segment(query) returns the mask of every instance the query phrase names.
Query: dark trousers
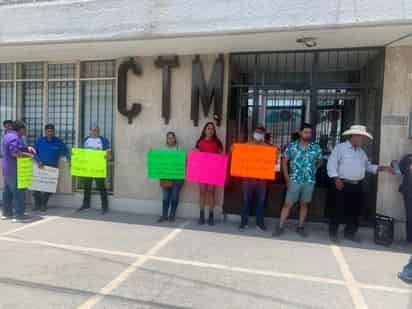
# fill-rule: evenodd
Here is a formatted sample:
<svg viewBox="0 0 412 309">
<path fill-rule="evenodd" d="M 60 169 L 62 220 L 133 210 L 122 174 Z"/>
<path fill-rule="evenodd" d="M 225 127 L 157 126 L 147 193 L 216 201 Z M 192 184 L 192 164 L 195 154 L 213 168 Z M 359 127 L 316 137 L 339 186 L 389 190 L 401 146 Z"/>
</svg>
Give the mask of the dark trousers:
<svg viewBox="0 0 412 309">
<path fill-rule="evenodd" d="M 340 224 L 345 224 L 345 235 L 354 235 L 358 231 L 361 212 L 361 205 L 362 185 L 361 183 L 355 184 L 344 182 L 344 188 L 340 191 L 335 188 L 334 182 L 332 185 L 330 212 L 330 219 L 329 230 L 331 234 L 336 234 Z"/>
<path fill-rule="evenodd" d="M 107 193 L 105 185 L 105 179 L 103 178 L 83 178 L 84 184 L 84 192 L 83 207 L 90 207 L 91 196 L 91 192 L 93 181 L 97 182 L 96 183 L 96 186 L 99 192 L 101 197 L 102 209 L 107 210 L 108 208 L 108 200 Z"/>
<path fill-rule="evenodd" d="M 163 193 L 163 205 L 162 214 L 163 218 L 167 218 L 169 215 L 169 207 L 170 209 L 170 217 L 174 218 L 176 214 L 177 207 L 178 207 L 180 191 L 183 185 L 183 181 L 173 181 L 173 186 L 169 188 L 164 188 L 162 189 Z"/>
<path fill-rule="evenodd" d="M 406 213 L 406 238 L 408 242 L 412 242 L 412 193 L 408 193 L 410 194 L 403 194 L 404 198 L 404 202 Z"/>
<path fill-rule="evenodd" d="M 47 208 L 47 206 L 49 199 L 52 194 L 48 192 L 34 191 L 33 194 L 35 205 L 35 207 L 33 208 L 38 209 L 43 208 L 43 209 Z"/>
<path fill-rule="evenodd" d="M 252 201 L 253 196 L 255 197 L 256 217 L 256 224 L 261 226 L 264 225 L 264 206 L 266 194 L 266 180 L 254 179 L 243 179 L 243 204 L 241 216 L 241 224 L 244 225 L 248 224 L 248 220 L 250 208 L 250 205 Z"/>
</svg>

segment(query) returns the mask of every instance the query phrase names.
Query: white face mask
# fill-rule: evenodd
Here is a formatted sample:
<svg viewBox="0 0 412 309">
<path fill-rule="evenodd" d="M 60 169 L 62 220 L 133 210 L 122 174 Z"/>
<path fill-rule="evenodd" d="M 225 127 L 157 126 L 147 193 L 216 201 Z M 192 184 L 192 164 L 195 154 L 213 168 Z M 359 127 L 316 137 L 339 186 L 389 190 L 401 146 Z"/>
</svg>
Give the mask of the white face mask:
<svg viewBox="0 0 412 309">
<path fill-rule="evenodd" d="M 256 141 L 263 141 L 264 139 L 264 134 L 260 133 L 254 132 L 253 137 Z"/>
</svg>

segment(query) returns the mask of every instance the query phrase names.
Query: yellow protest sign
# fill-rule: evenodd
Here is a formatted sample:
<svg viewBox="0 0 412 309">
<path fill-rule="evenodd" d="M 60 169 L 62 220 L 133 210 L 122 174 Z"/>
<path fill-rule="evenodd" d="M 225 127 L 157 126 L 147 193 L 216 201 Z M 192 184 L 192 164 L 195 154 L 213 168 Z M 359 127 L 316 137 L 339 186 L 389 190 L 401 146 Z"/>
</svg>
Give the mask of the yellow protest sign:
<svg viewBox="0 0 412 309">
<path fill-rule="evenodd" d="M 95 178 L 106 178 L 107 172 L 106 151 L 100 150 L 83 149 L 77 148 L 72 148 L 71 169 L 71 175 L 74 176 L 86 177 Z"/>
<path fill-rule="evenodd" d="M 31 186 L 33 181 L 33 162 L 31 158 L 17 158 L 17 188 L 20 189 L 25 189 Z"/>
</svg>

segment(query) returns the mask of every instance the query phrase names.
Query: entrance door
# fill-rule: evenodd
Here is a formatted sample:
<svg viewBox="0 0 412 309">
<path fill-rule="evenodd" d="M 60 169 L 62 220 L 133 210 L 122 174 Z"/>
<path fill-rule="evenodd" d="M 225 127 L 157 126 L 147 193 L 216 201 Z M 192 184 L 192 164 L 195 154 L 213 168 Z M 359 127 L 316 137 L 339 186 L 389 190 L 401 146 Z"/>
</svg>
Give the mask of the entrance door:
<svg viewBox="0 0 412 309">
<path fill-rule="evenodd" d="M 369 130 L 377 137 L 379 133 L 379 126 L 383 72 L 383 49 L 358 49 L 329 51 L 249 54 L 235 54 L 231 56 L 231 79 L 229 103 L 227 149 L 235 142 L 247 142 L 255 125 L 264 125 L 268 132 L 268 141 L 283 150 L 304 122 L 308 122 L 315 126 L 315 140 L 322 148 L 324 165 L 318 170 L 316 190 L 309 214 L 310 219 L 319 221 L 325 218 L 329 181 L 326 171 L 326 162 L 331 151 L 341 140 L 341 133 L 354 123 L 367 125 Z M 268 182 L 268 193 L 266 203 L 266 216 L 278 216 L 287 190 L 278 167 L 276 180 Z M 229 177 L 225 191 L 224 210 L 228 213 L 240 213 L 242 201 L 241 179 Z M 376 207 L 376 177 L 369 177 L 365 183 L 365 219 L 373 217 Z M 372 160 L 378 160 L 379 137 L 375 139 L 373 144 L 367 145 L 366 149 Z"/>
</svg>

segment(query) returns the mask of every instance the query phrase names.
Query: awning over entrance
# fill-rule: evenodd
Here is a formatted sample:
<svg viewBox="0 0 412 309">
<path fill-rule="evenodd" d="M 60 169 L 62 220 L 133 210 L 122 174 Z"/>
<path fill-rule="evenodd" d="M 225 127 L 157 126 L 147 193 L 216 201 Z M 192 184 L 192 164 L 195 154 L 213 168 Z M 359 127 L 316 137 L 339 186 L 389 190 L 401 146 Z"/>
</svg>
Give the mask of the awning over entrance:
<svg viewBox="0 0 412 309">
<path fill-rule="evenodd" d="M 78 59 L 116 58 L 128 56 L 144 56 L 164 54 L 183 54 L 277 50 L 291 50 L 308 49 L 303 45 L 295 41 L 303 37 L 315 37 L 319 49 L 378 46 L 385 46 L 412 34 L 412 6 L 403 1 L 370 0 L 366 1 L 305 1 L 293 0 L 289 1 L 259 0 L 222 1 L 218 0 L 207 1 L 105 0 L 63 0 L 45 1 L 5 0 L 0 2 L 0 61 L 22 61 Z"/>
</svg>

